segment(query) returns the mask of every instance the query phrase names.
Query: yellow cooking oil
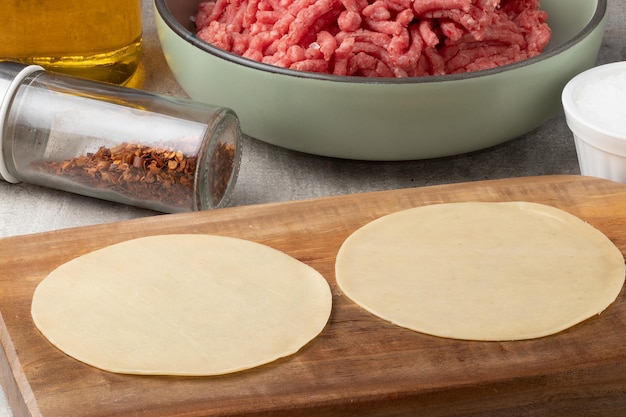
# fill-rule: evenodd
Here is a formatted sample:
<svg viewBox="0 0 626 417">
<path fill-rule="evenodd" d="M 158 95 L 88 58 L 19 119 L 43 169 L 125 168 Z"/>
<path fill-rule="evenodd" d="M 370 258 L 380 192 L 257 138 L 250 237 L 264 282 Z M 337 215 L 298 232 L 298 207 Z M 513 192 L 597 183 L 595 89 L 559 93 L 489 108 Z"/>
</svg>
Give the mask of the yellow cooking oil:
<svg viewBox="0 0 626 417">
<path fill-rule="evenodd" d="M 0 0 L 0 59 L 40 65 L 47 69 L 85 78 L 117 84 L 125 84 L 137 70 L 141 55 L 142 35 L 141 0 Z"/>
</svg>

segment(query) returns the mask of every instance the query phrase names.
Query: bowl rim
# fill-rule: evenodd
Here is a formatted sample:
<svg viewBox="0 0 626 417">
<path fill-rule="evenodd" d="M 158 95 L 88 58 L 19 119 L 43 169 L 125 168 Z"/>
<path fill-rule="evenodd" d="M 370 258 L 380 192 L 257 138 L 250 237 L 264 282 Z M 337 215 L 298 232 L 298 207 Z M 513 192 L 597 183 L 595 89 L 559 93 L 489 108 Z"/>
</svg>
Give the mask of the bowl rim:
<svg viewBox="0 0 626 417">
<path fill-rule="evenodd" d="M 597 0 L 597 6 L 592 17 L 584 28 L 567 41 L 548 51 L 524 60 L 494 68 L 457 74 L 450 74 L 431 76 L 397 78 L 385 77 L 379 77 L 345 76 L 288 69 L 252 60 L 221 49 L 197 38 L 195 34 L 184 27 L 171 13 L 166 4 L 166 0 L 154 0 L 155 8 L 166 25 L 185 41 L 207 53 L 235 64 L 265 72 L 293 77 L 326 81 L 371 84 L 402 84 L 433 83 L 473 79 L 496 74 L 528 66 L 538 62 L 547 60 L 569 49 L 584 39 L 600 25 L 606 15 L 608 0 Z"/>
</svg>

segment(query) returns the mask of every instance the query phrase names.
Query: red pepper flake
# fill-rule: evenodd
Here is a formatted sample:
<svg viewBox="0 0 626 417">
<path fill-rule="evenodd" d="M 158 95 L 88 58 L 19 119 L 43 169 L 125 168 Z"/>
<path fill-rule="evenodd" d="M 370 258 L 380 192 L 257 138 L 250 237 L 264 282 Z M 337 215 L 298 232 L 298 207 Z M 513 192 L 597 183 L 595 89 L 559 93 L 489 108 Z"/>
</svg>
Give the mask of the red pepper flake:
<svg viewBox="0 0 626 417">
<path fill-rule="evenodd" d="M 123 143 L 112 148 L 102 146 L 95 152 L 62 161 L 35 161 L 32 166 L 41 172 L 68 179 L 89 188 L 110 190 L 135 200 L 152 201 L 165 205 L 176 207 L 176 211 L 197 209 L 196 200 L 195 179 L 198 161 L 196 155 L 189 155 L 181 150 L 166 148 L 159 148 L 130 143 Z M 221 142 L 216 148 L 211 158 L 211 182 L 210 186 L 212 203 L 217 204 L 224 196 L 231 178 L 235 152 L 235 146 Z"/>
</svg>

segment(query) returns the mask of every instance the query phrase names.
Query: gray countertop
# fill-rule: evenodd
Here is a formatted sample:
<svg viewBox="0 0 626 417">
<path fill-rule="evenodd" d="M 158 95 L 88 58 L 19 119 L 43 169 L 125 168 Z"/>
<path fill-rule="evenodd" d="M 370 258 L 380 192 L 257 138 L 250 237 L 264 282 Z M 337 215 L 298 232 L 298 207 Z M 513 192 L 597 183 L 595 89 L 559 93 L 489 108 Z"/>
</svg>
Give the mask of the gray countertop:
<svg viewBox="0 0 626 417">
<path fill-rule="evenodd" d="M 539 128 L 523 136 L 496 147 L 464 155 L 428 160 L 397 162 L 371 162 L 340 160 L 304 154 L 283 149 L 246 137 L 241 171 L 231 202 L 236 206 L 320 197 L 343 194 L 502 178 L 556 174 L 579 174 L 579 168 L 573 140 L 563 115 L 559 114 Z M 130 219 L 161 214 L 154 212 L 25 184 L 11 184 L 0 181 L 0 238 Z M 139 73 L 140 87 L 149 91 L 175 96 L 186 96 L 167 67 L 156 33 L 151 0 L 144 0 L 144 54 Z M 609 0 L 608 20 L 604 39 L 597 64 L 624 60 L 626 56 L 626 2 L 622 0 Z M 0 417 L 12 414 L 0 395 Z"/>
<path fill-rule="evenodd" d="M 311 198 L 342 194 L 501 178 L 555 174 L 579 174 L 579 169 L 573 138 L 561 113 L 539 128 L 523 136 L 501 145 L 465 155 L 427 160 L 395 162 L 372 162 L 341 160 L 304 154 L 280 148 L 246 137 L 240 176 L 231 200 L 232 205 L 244 205 Z M 0 182 L 0 237 L 12 236 L 129 219 L 160 214 L 145 210 L 98 200 L 26 184 L 17 185 Z M 139 74 L 142 88 L 149 91 L 176 96 L 185 96 L 167 66 L 157 38 L 151 0 L 144 0 L 144 54 Z M 623 60 L 626 53 L 626 3 L 621 0 L 609 0 L 608 24 L 598 63 Z"/>
</svg>

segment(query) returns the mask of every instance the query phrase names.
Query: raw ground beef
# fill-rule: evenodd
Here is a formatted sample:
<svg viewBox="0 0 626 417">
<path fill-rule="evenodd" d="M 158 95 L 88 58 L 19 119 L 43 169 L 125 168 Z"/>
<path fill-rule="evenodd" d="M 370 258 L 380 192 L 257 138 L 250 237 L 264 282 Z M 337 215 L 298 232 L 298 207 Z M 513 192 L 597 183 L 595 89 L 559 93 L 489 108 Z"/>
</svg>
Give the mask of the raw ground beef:
<svg viewBox="0 0 626 417">
<path fill-rule="evenodd" d="M 195 21 L 199 38 L 220 48 L 250 59 L 291 69 L 341 75 L 376 77 L 410 77 L 459 73 L 491 68 L 523 60 L 541 53 L 552 35 L 547 23 L 547 13 L 540 9 L 539 0 L 217 0 L 201 3 Z"/>
</svg>

